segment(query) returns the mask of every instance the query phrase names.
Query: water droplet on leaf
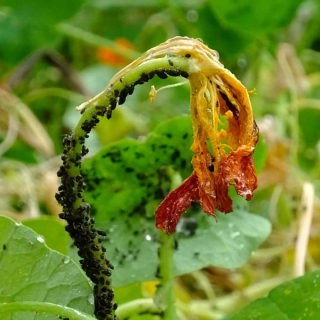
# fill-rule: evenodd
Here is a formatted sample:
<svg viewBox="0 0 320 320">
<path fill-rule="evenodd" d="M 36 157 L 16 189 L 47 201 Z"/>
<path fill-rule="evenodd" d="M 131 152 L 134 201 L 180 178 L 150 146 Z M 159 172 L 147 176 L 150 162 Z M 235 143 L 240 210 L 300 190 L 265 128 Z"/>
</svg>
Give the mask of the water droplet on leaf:
<svg viewBox="0 0 320 320">
<path fill-rule="evenodd" d="M 88 302 L 92 305 L 94 304 L 94 296 L 92 295 L 91 294 L 88 298 Z"/>
<path fill-rule="evenodd" d="M 41 243 L 44 243 L 45 242 L 43 237 L 39 235 L 38 237 L 37 235 L 37 241 Z"/>
<path fill-rule="evenodd" d="M 68 264 L 70 261 L 70 257 L 69 256 L 65 256 L 63 259 L 63 263 Z"/>
</svg>

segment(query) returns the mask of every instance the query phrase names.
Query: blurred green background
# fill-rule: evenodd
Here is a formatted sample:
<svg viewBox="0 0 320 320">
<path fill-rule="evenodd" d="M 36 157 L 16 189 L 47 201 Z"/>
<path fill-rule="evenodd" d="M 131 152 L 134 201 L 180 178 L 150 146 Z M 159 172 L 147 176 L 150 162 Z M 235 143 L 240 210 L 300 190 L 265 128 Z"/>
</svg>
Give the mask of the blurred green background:
<svg viewBox="0 0 320 320">
<path fill-rule="evenodd" d="M 246 288 L 271 282 L 278 277 L 294 273 L 297 240 L 305 206 L 312 207 L 313 222 L 311 229 L 307 229 L 309 238 L 306 262 L 306 270 L 315 270 L 320 263 L 320 218 L 320 2 L 315 0 L 261 0 L 257 1 L 241 0 L 186 0 L 182 1 L 72 0 L 41 1 L 3 0 L 0 7 L 0 213 L 21 221 L 45 215 L 55 219 L 60 210 L 54 198 L 58 185 L 56 173 L 60 160 L 62 136 L 74 127 L 80 115 L 73 108 L 103 90 L 111 77 L 122 68 L 150 48 L 177 35 L 201 38 L 205 44 L 219 52 L 222 63 L 240 79 L 249 90 L 254 90 L 251 96 L 254 113 L 261 132 L 261 139 L 256 163 L 259 168 L 259 187 L 250 206 L 250 211 L 270 219 L 273 227 L 272 234 L 262 248 L 253 255 L 245 267 L 232 271 L 209 267 L 200 275 L 217 288 L 217 294 L 223 297 L 238 290 L 247 290 L 249 300 L 256 298 Z M 153 79 L 149 84 L 136 88 L 135 94 L 116 110 L 111 121 L 103 120 L 92 133 L 88 143 L 93 154 L 103 146 L 126 137 L 132 137 L 142 141 L 153 128 L 164 120 L 189 113 L 189 92 L 187 86 L 161 91 L 152 105 L 149 99 L 150 84 L 157 88 L 177 81 Z M 182 300 L 192 297 L 202 298 L 202 290 L 193 290 L 187 277 L 179 279 L 178 298 Z M 154 290 L 152 282 L 123 291 L 120 302 L 132 299 L 136 295 L 152 295 Z M 316 197 L 308 198 L 306 183 L 312 188 Z M 238 309 L 244 302 L 231 308 Z"/>
</svg>

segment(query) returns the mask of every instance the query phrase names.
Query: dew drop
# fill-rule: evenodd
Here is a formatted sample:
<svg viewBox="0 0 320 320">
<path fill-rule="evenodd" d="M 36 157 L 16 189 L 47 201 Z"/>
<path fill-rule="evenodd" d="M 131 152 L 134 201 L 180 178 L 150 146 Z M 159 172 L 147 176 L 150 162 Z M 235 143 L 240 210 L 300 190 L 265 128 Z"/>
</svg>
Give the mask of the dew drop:
<svg viewBox="0 0 320 320">
<path fill-rule="evenodd" d="M 65 256 L 63 259 L 63 263 L 68 264 L 70 261 L 70 257 L 69 256 Z"/>
<path fill-rule="evenodd" d="M 94 304 L 94 296 L 92 295 L 91 294 L 88 298 L 88 302 L 92 305 Z"/>
<path fill-rule="evenodd" d="M 194 10 L 189 10 L 186 15 L 187 20 L 190 22 L 196 22 L 198 19 L 198 12 Z"/>
<path fill-rule="evenodd" d="M 284 293 L 287 295 L 291 294 L 291 290 L 290 289 L 286 289 Z"/>
<path fill-rule="evenodd" d="M 231 239 L 235 239 L 236 237 L 240 236 L 240 232 L 238 231 L 236 232 L 231 233 Z"/>
<path fill-rule="evenodd" d="M 145 238 L 147 241 L 151 241 L 152 239 L 152 237 L 151 236 L 147 234 L 145 237 Z"/>
<path fill-rule="evenodd" d="M 17 226 L 21 226 L 23 224 L 19 222 L 15 222 L 16 227 Z"/>
<path fill-rule="evenodd" d="M 221 58 L 220 57 L 219 52 L 215 50 L 213 50 L 217 59 Z"/>
<path fill-rule="evenodd" d="M 245 68 L 247 65 L 247 61 L 245 59 L 241 58 L 242 59 L 239 59 L 237 63 L 239 68 Z"/>
<path fill-rule="evenodd" d="M 41 243 L 44 243 L 44 238 L 43 237 L 39 235 L 38 237 L 37 235 L 37 241 Z"/>
</svg>

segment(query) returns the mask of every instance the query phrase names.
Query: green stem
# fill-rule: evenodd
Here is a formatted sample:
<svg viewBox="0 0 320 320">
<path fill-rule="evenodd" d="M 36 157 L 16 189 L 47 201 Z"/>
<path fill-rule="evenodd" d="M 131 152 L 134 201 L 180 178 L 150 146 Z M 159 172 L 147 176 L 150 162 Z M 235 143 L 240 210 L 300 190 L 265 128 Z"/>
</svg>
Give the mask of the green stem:
<svg viewBox="0 0 320 320">
<path fill-rule="evenodd" d="M 133 84 L 139 79 L 142 74 L 148 74 L 154 71 L 163 69 L 175 71 L 176 69 L 183 71 L 188 72 L 190 67 L 188 60 L 182 57 L 174 57 L 170 58 L 172 66 L 169 63 L 167 57 L 163 57 L 146 61 L 127 72 L 121 79 L 113 83 L 109 83 L 106 89 L 96 96 L 88 101 L 82 104 L 85 106 L 86 113 L 84 113 L 76 129 L 77 134 L 83 134 L 81 126 L 85 120 L 89 120 L 91 115 L 90 113 L 96 111 L 96 106 L 104 106 L 108 107 L 112 96 L 116 90 L 121 91 L 127 87 Z"/>
<path fill-rule="evenodd" d="M 126 48 L 117 44 L 116 42 L 110 40 L 91 33 L 64 23 L 59 23 L 57 27 L 58 32 L 71 37 L 85 42 L 94 46 L 101 47 L 105 47 L 109 48 L 116 53 L 125 58 L 131 61 L 136 59 L 142 54 L 132 49 Z"/>
<path fill-rule="evenodd" d="M 46 302 L 41 302 L 27 301 L 25 302 L 15 302 L 0 304 L 0 314 L 12 314 L 18 312 L 33 312 L 50 314 L 62 317 L 63 318 L 67 318 L 70 320 L 96 320 L 91 316 L 65 306 L 58 305 Z"/>
<path fill-rule="evenodd" d="M 156 295 L 156 301 L 159 307 L 164 311 L 163 320 L 172 320 L 176 319 L 176 306 L 174 286 L 173 260 L 174 248 L 174 235 L 171 235 L 161 232 L 160 238 L 159 259 L 160 262 L 159 266 L 160 286 L 158 291 Z M 180 173 L 175 171 L 171 166 L 167 167 L 167 172 L 170 178 L 171 182 L 171 191 L 181 184 L 182 180 Z"/>
<path fill-rule="evenodd" d="M 165 71 L 170 75 L 188 77 L 190 67 L 188 59 L 184 56 L 174 56 L 170 57 L 151 58 L 134 67 L 127 69 L 114 77 L 103 92 L 79 108 L 83 114 L 73 134 L 65 136 L 63 143 L 64 149 L 62 158 L 63 164 L 57 172 L 62 181 L 55 199 L 64 207 L 60 217 L 68 222 L 66 229 L 74 240 L 75 245 L 79 248 L 80 264 L 94 284 L 95 314 L 99 320 L 115 320 L 115 311 L 118 305 L 113 301 L 114 295 L 111 283 L 111 276 L 113 268 L 112 264 L 105 256 L 106 249 L 103 244 L 103 238 L 104 232 L 95 228 L 94 221 L 90 216 L 90 205 L 84 201 L 83 192 L 85 186 L 81 171 L 81 161 L 83 156 L 87 154 L 89 150 L 84 146 L 85 140 L 99 121 L 100 117 L 106 116 L 110 120 L 113 111 L 116 106 L 124 103 L 127 96 L 133 93 L 134 86 L 149 81 L 156 73 L 160 78 L 166 76 Z M 165 296 L 168 309 L 165 313 L 169 315 L 166 319 L 175 320 L 172 264 L 173 238 L 164 234 L 161 252 L 161 268 L 163 272 L 163 282 L 166 292 Z"/>
<path fill-rule="evenodd" d="M 184 312 L 186 314 L 192 317 L 192 316 L 200 320 L 216 320 L 221 319 L 225 317 L 225 314 L 216 310 L 212 310 L 212 306 L 207 300 L 205 301 L 193 302 L 189 303 L 179 302 L 178 304 L 178 308 Z"/>
<path fill-rule="evenodd" d="M 142 313 L 159 313 L 160 309 L 155 306 L 153 299 L 137 299 L 121 305 L 118 308 L 116 314 L 117 316 L 120 320 L 129 318 L 131 316 Z"/>
<path fill-rule="evenodd" d="M 162 232 L 160 236 L 160 249 L 159 253 L 160 265 L 160 285 L 159 294 L 161 295 L 162 309 L 164 310 L 163 317 L 164 320 L 176 320 L 176 312 L 175 297 L 174 284 L 173 263 L 174 241 L 174 235 L 170 235 Z"/>
</svg>

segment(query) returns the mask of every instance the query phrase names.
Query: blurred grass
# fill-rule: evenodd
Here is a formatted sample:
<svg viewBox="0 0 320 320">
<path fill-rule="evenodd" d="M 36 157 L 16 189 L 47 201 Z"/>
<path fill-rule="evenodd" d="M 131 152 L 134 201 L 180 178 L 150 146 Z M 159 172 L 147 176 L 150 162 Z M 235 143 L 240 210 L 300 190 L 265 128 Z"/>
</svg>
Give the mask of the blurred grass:
<svg viewBox="0 0 320 320">
<path fill-rule="evenodd" d="M 39 0 L 25 2 L 18 0 L 4 0 L 0 7 L 0 75 L 2 90 L 0 94 L 0 144 L 16 129 L 18 133 L 0 156 L 0 197 L 1 213 L 22 220 L 39 215 L 57 215 L 60 210 L 53 198 L 58 183 L 55 173 L 59 164 L 62 135 L 72 129 L 77 114 L 72 108 L 103 89 L 112 75 L 141 53 L 173 36 L 180 35 L 202 38 L 206 44 L 219 52 L 221 61 L 250 89 L 257 89 L 251 96 L 254 112 L 267 152 L 266 160 L 260 164 L 259 187 L 251 204 L 251 211 L 269 218 L 273 225 L 273 232 L 261 249 L 257 251 L 243 269 L 227 271 L 209 267 L 203 271 L 205 286 L 191 274 L 177 280 L 178 299 L 182 310 L 191 310 L 190 319 L 206 319 L 201 315 L 197 315 L 194 306 L 202 303 L 215 307 L 220 315 L 229 314 L 233 302 L 239 308 L 266 291 L 281 277 L 288 279 L 294 276 L 295 256 L 300 253 L 295 249 L 303 214 L 303 183 L 308 180 L 314 188 L 313 221 L 309 236 L 306 260 L 306 271 L 312 271 L 320 265 L 319 235 L 320 187 L 320 6 L 317 0 L 278 1 L 274 0 L 253 2 L 247 0 L 235 1 L 133 1 L 55 1 L 53 6 Z M 117 113 L 114 121 L 99 127 L 90 143 L 97 150 L 102 145 L 128 136 L 141 139 L 153 128 L 166 119 L 188 113 L 189 95 L 187 86 L 161 91 L 152 105 L 148 95 L 151 84 L 158 88 L 175 80 L 154 81 L 137 89 L 135 93 Z M 140 287 L 119 290 L 119 300 L 127 301 L 147 294 Z M 64 63 L 57 63 L 46 55 L 31 63 L 27 58 L 43 50 L 59 54 Z M 17 128 L 8 120 L 16 112 L 18 121 Z M 214 301 L 208 295 L 207 286 L 212 287 L 216 297 Z M 27 107 L 29 114 L 18 114 L 22 104 Z M 119 39 L 125 39 L 131 46 L 121 46 Z M 98 51 L 107 48 L 102 59 Z M 49 136 L 43 140 L 43 131 Z M 235 298 L 237 291 L 244 293 Z"/>
</svg>

